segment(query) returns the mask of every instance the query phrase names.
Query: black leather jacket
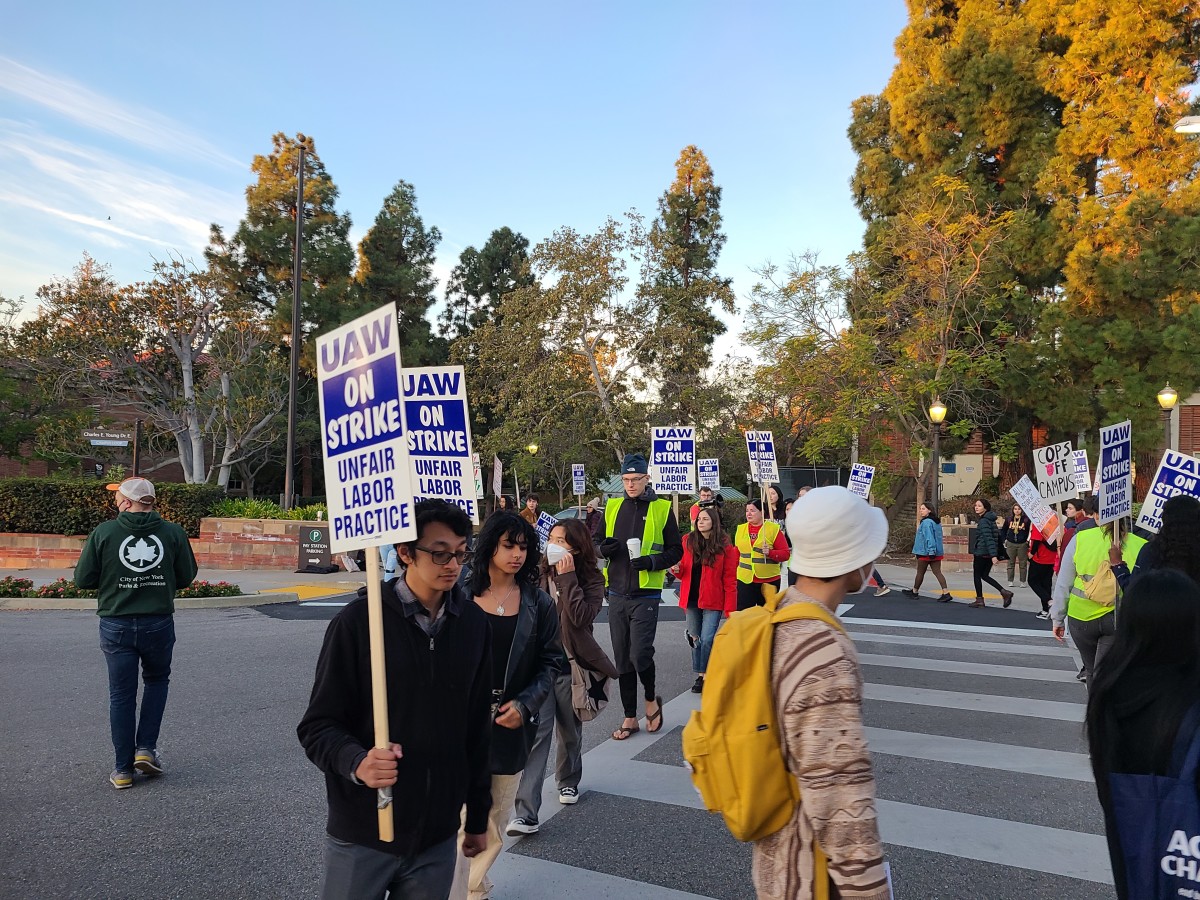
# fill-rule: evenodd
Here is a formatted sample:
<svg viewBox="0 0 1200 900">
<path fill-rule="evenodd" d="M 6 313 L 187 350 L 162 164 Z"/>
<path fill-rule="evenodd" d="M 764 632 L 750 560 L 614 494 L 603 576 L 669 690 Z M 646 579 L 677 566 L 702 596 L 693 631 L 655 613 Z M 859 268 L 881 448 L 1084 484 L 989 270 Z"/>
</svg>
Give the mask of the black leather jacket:
<svg viewBox="0 0 1200 900">
<path fill-rule="evenodd" d="M 493 724 L 490 760 L 492 774 L 515 774 L 523 770 L 537 730 L 539 713 L 560 672 L 560 660 L 563 654 L 558 612 L 550 596 L 536 586 L 522 586 L 520 607 L 512 646 L 507 665 L 505 681 L 498 699 L 500 706 L 512 699 L 520 707 L 523 725 L 518 729 L 509 729 Z"/>
</svg>

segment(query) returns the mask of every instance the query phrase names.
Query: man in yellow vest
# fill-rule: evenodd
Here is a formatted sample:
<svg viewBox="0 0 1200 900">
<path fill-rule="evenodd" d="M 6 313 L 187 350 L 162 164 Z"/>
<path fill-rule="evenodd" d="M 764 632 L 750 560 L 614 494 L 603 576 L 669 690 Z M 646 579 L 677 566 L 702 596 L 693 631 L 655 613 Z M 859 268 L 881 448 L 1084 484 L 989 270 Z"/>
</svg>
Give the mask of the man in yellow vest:
<svg viewBox="0 0 1200 900">
<path fill-rule="evenodd" d="M 1099 504 L 1095 496 L 1084 501 L 1085 518 L 1076 526 L 1074 538 L 1066 549 L 1054 589 L 1051 615 L 1054 635 L 1060 641 L 1064 641 L 1066 628 L 1070 628 L 1072 639 L 1080 653 L 1084 668 L 1084 680 L 1090 680 L 1096 665 L 1112 643 L 1115 633 L 1115 605 L 1099 604 L 1087 596 L 1086 587 L 1099 570 L 1102 562 L 1109 561 L 1112 538 L 1111 526 L 1098 527 Z M 1121 544 L 1121 558 L 1131 567 L 1146 540 L 1127 532 Z"/>
<path fill-rule="evenodd" d="M 612 737 L 622 741 L 639 730 L 637 711 L 637 686 L 639 679 L 644 689 L 647 731 L 653 733 L 662 729 L 662 701 L 655 688 L 654 648 L 659 609 L 666 570 L 682 559 L 682 542 L 670 502 L 657 496 L 649 484 L 647 460 L 640 453 L 625 456 L 621 469 L 625 496 L 607 501 L 599 546 L 601 554 L 607 561 L 605 574 L 614 662 L 619 673 L 620 691 L 625 718 Z M 631 547 L 634 538 L 641 544 Z"/>
<path fill-rule="evenodd" d="M 752 499 L 747 501 L 745 513 L 746 521 L 737 527 L 734 543 L 740 554 L 737 576 L 737 606 L 739 610 L 764 604 L 765 592 L 778 590 L 782 563 L 792 555 L 786 537 L 778 521 L 764 519 L 761 501 Z"/>
</svg>

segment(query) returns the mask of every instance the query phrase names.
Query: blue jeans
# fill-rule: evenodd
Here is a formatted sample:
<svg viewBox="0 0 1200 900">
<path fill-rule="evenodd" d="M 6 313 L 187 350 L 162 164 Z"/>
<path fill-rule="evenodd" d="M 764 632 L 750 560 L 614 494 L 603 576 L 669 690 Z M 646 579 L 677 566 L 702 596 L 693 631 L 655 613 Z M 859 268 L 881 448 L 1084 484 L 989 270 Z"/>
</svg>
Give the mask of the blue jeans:
<svg viewBox="0 0 1200 900">
<path fill-rule="evenodd" d="M 697 607 L 688 607 L 686 611 L 686 632 L 693 638 L 692 657 L 692 666 L 695 674 L 705 674 L 714 638 L 720 626 L 724 613 L 720 610 L 701 609 Z"/>
<path fill-rule="evenodd" d="M 175 635 L 172 615 L 103 616 L 99 623 L 100 642 L 108 668 L 110 704 L 110 730 L 115 753 L 115 769 L 123 771 L 133 771 L 135 749 L 156 749 L 166 703 Z M 140 719 L 137 713 L 138 668 L 140 661 L 144 686 Z"/>
<path fill-rule="evenodd" d="M 325 849 L 325 872 L 320 894 L 321 900 L 383 900 L 385 894 L 392 900 L 446 900 L 452 888 L 458 855 L 457 834 L 412 856 L 400 857 L 326 836 Z"/>
</svg>

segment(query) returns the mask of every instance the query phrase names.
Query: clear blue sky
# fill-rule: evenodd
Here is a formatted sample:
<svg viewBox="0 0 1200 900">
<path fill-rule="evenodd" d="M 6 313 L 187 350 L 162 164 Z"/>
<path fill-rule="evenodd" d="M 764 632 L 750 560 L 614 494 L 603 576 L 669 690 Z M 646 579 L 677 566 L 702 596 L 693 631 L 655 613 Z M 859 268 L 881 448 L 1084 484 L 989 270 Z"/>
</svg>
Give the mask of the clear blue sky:
<svg viewBox="0 0 1200 900">
<path fill-rule="evenodd" d="M 397 179 L 414 183 L 423 219 L 443 232 L 437 269 L 443 278 L 466 245 L 480 246 L 494 228 L 509 225 L 535 243 L 563 224 L 587 230 L 633 206 L 651 217 L 681 148 L 693 142 L 706 152 L 722 190 L 726 245 L 720 266 L 744 298 L 753 281 L 749 268 L 811 249 L 833 263 L 858 247 L 863 229 L 847 188 L 855 161 L 846 137 L 851 100 L 882 89 L 894 64 L 893 41 L 905 22 L 903 0 L 863 0 L 855 4 L 783 2 L 445 3 L 149 3 L 74 3 L 22 4 L 7 13 L 0 49 L 0 295 L 33 301 L 37 286 L 72 269 L 86 249 L 125 282 L 143 277 L 153 258 L 176 252 L 199 259 L 213 220 L 232 230 L 241 217 L 252 156 L 269 151 L 273 132 L 312 134 L 359 240 Z"/>
</svg>

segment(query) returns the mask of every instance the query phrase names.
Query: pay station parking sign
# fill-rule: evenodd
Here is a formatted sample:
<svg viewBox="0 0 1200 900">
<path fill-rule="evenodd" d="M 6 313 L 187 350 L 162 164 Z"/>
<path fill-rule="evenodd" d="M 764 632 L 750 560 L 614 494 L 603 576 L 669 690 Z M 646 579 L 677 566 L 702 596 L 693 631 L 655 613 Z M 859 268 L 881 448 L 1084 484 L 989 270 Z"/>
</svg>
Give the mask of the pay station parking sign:
<svg viewBox="0 0 1200 900">
<path fill-rule="evenodd" d="M 696 489 L 695 427 L 690 426 L 652 427 L 651 454 L 649 469 L 654 490 L 659 493 L 694 493 Z"/>
<path fill-rule="evenodd" d="M 323 460 L 330 528 L 330 548 L 337 553 L 416 539 L 408 445 L 401 402 L 401 360 L 395 306 L 390 304 L 316 338 Z"/>
</svg>

